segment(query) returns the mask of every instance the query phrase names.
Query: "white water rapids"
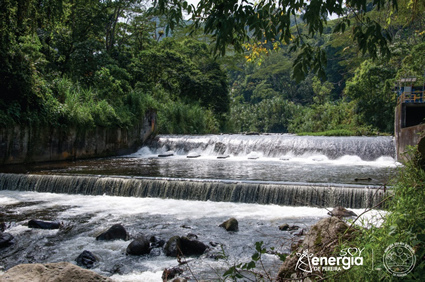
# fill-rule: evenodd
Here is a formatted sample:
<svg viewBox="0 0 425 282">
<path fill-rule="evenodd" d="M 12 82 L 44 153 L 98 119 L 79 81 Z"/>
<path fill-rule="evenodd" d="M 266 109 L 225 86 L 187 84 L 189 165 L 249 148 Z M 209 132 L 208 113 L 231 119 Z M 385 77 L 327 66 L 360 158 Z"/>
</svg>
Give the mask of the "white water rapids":
<svg viewBox="0 0 425 282">
<path fill-rule="evenodd" d="M 199 259 L 188 258 L 188 265 L 198 280 L 218 280 L 225 270 L 235 263 L 248 262 L 255 249 L 255 242 L 263 241 L 266 248 L 275 247 L 278 252 L 289 252 L 290 244 L 298 240 L 299 236 L 294 235 L 297 231 L 291 232 L 279 231 L 278 226 L 282 224 L 297 225 L 306 230 L 310 225 L 327 216 L 327 210 L 310 207 L 290 207 L 271 205 L 176 200 L 168 199 L 73 195 L 46 193 L 7 191 L 0 191 L 0 205 L 7 209 L 11 205 L 16 207 L 10 210 L 10 216 L 29 214 L 27 218 L 12 222 L 8 232 L 15 236 L 18 245 L 20 240 L 27 240 L 31 247 L 32 251 L 21 253 L 12 264 L 27 263 L 33 260 L 40 262 L 52 262 L 67 261 L 75 263 L 75 258 L 84 250 L 89 250 L 101 260 L 93 270 L 108 276 L 115 272 L 111 277 L 117 281 L 162 281 L 161 276 L 163 270 L 178 265 L 176 258 L 169 258 L 162 254 L 139 257 L 125 255 L 125 249 L 131 241 L 120 240 L 109 242 L 95 240 L 96 235 L 116 223 L 121 223 L 133 238 L 139 234 L 158 237 L 166 240 L 175 235 L 183 236 L 189 233 L 196 234 L 199 240 L 210 246 L 211 250 Z M 43 211 L 53 211 L 43 217 L 60 221 L 71 230 L 66 231 L 29 229 L 25 226 L 31 215 L 43 215 Z M 230 233 L 217 226 L 230 217 L 236 217 L 239 222 L 239 232 Z M 266 254 L 264 258 L 268 270 L 274 276 L 281 263 L 276 255 Z M 208 257 L 209 253 L 220 253 L 221 247 L 212 247 L 209 242 L 219 243 L 228 258 L 217 260 Z M 364 215 L 365 222 L 376 221 L 381 217 L 378 211 Z M 187 270 L 182 274 L 192 280 L 192 274 Z M 23 203 L 33 203 L 33 205 L 18 207 Z M 363 209 L 354 209 L 357 214 L 361 213 Z"/>
</svg>

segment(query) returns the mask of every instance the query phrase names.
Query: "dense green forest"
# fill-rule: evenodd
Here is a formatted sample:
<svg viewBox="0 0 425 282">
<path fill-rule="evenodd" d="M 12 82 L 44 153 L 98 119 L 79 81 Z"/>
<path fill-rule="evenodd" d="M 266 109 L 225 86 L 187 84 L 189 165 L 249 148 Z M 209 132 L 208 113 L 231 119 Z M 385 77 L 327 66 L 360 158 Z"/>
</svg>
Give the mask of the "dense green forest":
<svg viewBox="0 0 425 282">
<path fill-rule="evenodd" d="M 300 60 L 300 51 L 293 48 L 287 39 L 276 37 L 268 41 L 266 31 L 259 36 L 255 29 L 247 32 L 248 36 L 225 47 L 217 43 L 217 34 L 209 35 L 189 27 L 194 21 L 173 22 L 171 15 L 151 8 L 151 1 L 141 0 L 100 1 L 96 0 L 28 1 L 5 0 L 0 3 L 0 90 L 0 122 L 3 126 L 16 123 L 46 125 L 61 127 L 78 126 L 89 128 L 96 126 L 111 126 L 128 127 L 142 118 L 148 108 L 157 111 L 161 133 L 206 133 L 251 131 L 266 132 L 326 132 L 333 135 L 357 135 L 393 132 L 393 117 L 396 95 L 392 88 L 399 77 L 416 76 L 423 80 L 423 64 L 425 48 L 424 6 L 418 1 L 399 1 L 396 13 L 391 6 L 379 7 L 368 1 L 366 14 L 369 20 L 380 24 L 387 37 L 390 56 L 381 49 L 365 52 L 362 40 L 354 40 L 352 32 L 341 32 L 350 25 L 339 18 L 327 21 L 318 34 L 310 35 L 308 11 L 288 17 L 288 29 L 292 34 L 305 35 L 303 46 L 318 47 L 327 59 L 319 69 Z M 300 67 L 304 79 L 300 79 Z"/>
<path fill-rule="evenodd" d="M 147 109 L 157 110 L 162 132 L 191 133 L 218 132 L 220 124 L 224 123 L 225 115 L 229 110 L 228 85 L 226 71 L 211 55 L 207 43 L 191 38 L 165 37 L 159 18 L 147 14 L 146 1 L 99 1 L 95 0 L 81 1 L 10 1 L 1 2 L 0 87 L 1 91 L 0 110 L 0 122 L 4 125 L 15 123 L 24 123 L 59 126 L 80 126 L 88 128 L 96 126 L 115 126 L 126 127 L 141 119 Z"/>
</svg>

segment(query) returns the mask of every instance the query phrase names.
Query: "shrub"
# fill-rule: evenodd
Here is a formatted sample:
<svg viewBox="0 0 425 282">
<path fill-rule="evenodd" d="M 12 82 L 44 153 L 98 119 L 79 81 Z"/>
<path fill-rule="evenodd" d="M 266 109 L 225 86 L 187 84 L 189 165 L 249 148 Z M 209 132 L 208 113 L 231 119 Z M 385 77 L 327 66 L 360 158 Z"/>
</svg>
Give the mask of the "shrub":
<svg viewBox="0 0 425 282">
<path fill-rule="evenodd" d="M 345 281 L 381 281 L 396 280 L 399 278 L 387 272 L 383 264 L 383 256 L 387 247 L 394 243 L 399 242 L 407 244 L 411 246 L 415 252 L 416 258 L 416 265 L 413 270 L 403 277 L 403 280 L 421 280 L 425 275 L 425 185 L 425 171 L 420 165 L 420 159 L 416 155 L 415 150 L 409 152 L 410 155 L 414 154 L 410 161 L 400 168 L 393 185 L 393 196 L 388 199 L 386 205 L 388 213 L 384 216 L 382 225 L 380 227 L 372 225 L 369 229 L 358 230 L 356 240 L 350 244 L 359 248 L 364 248 L 364 262 L 363 267 L 354 267 L 338 275 L 334 280 Z"/>
</svg>

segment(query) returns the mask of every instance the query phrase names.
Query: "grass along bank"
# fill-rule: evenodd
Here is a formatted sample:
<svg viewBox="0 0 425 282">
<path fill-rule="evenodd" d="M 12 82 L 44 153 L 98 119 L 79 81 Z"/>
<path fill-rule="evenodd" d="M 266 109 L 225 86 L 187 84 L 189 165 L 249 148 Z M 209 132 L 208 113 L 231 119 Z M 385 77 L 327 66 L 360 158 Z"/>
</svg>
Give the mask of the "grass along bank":
<svg viewBox="0 0 425 282">
<path fill-rule="evenodd" d="M 341 248 L 356 247 L 363 250 L 362 254 L 364 261 L 362 266 L 353 267 L 346 271 L 342 271 L 335 274 L 327 273 L 325 277 L 331 281 L 396 281 L 400 280 L 407 281 L 422 280 L 425 275 L 425 172 L 424 162 L 419 155 L 416 149 L 410 149 L 411 160 L 405 163 L 403 167 L 400 167 L 397 175 L 392 184 L 393 194 L 386 199 L 385 206 L 386 213 L 380 226 L 370 224 L 368 229 L 364 228 L 356 229 L 354 239 L 350 242 L 341 242 Z M 416 260 L 415 267 L 411 270 L 407 270 L 402 267 L 398 269 L 403 276 L 396 276 L 386 270 L 383 258 L 386 253 L 387 248 L 398 243 L 408 244 L 413 250 Z"/>
</svg>

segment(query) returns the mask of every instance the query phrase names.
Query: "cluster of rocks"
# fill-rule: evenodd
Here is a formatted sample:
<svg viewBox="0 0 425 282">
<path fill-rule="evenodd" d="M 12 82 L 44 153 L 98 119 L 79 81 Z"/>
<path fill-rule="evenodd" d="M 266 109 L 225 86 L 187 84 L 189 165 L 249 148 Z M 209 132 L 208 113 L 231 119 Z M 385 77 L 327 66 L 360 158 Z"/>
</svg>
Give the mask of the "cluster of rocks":
<svg viewBox="0 0 425 282">
<path fill-rule="evenodd" d="M 356 214 L 342 207 L 337 207 L 328 213 L 331 217 L 320 221 L 309 230 L 304 239 L 299 241 L 293 248 L 294 252 L 288 256 L 279 271 L 278 279 L 306 278 L 299 270 L 294 272 L 298 257 L 294 254 L 301 253 L 306 249 L 318 255 L 325 255 L 337 245 L 341 236 L 351 236 L 346 232 L 348 225 L 340 219 L 344 217 L 356 216 Z M 85 250 L 75 259 L 77 266 L 67 262 L 48 264 L 21 264 L 10 269 L 1 277 L 1 281 L 27 281 L 31 275 L 40 275 L 39 280 L 53 278 L 57 281 L 111 281 L 110 279 L 83 268 L 92 269 L 99 260 L 92 252 Z M 128 244 L 125 254 L 134 256 L 151 255 L 159 255 L 163 253 L 167 256 L 176 257 L 181 264 L 180 257 L 197 256 L 202 255 L 209 250 L 209 246 L 199 240 L 196 234 L 189 233 L 185 236 L 173 236 L 167 241 L 153 236 L 149 238 L 144 235 L 139 235 Z M 95 238 L 100 241 L 122 240 L 127 241 L 130 237 L 126 229 L 120 224 L 115 224 Z M 177 277 L 183 273 L 183 269 L 177 266 L 165 269 L 162 276 L 163 281 L 174 279 L 173 281 L 186 281 L 186 279 Z M 27 223 L 29 228 L 50 229 L 57 229 L 61 228 L 61 223 L 36 220 L 31 220 Z M 7 227 L 0 225 L 0 248 L 5 248 L 15 243 L 12 235 L 4 232 Z M 239 232 L 238 222 L 235 218 L 231 218 L 218 226 L 229 232 Z M 291 234 L 297 236 L 304 236 L 304 230 L 295 225 L 283 224 L 277 227 L 284 232 L 299 231 Z M 72 277 L 77 280 L 62 279 L 61 277 Z M 211 246 L 215 247 L 219 244 L 210 242 Z"/>
<path fill-rule="evenodd" d="M 28 281 L 28 276 L 35 272 L 41 277 L 59 279 L 54 281 L 62 281 L 60 277 L 65 277 L 65 272 L 73 272 L 76 279 L 72 281 L 111 281 L 110 279 L 97 274 L 82 268 L 90 269 L 96 266 L 99 261 L 98 257 L 88 250 L 84 250 L 75 260 L 77 266 L 67 262 L 52 264 L 22 264 L 11 268 L 1 277 L 2 281 Z M 198 240 L 196 234 L 189 233 L 185 236 L 173 236 L 167 241 L 154 236 L 149 238 L 144 235 L 139 235 L 129 243 L 126 249 L 126 254 L 134 256 L 153 255 L 159 255 L 163 253 L 167 256 L 178 258 L 179 262 L 181 257 L 196 256 L 200 256 L 210 249 L 208 245 Z M 110 228 L 98 235 L 95 239 L 99 241 L 129 240 L 130 236 L 124 226 L 120 224 L 114 224 Z M 45 229 L 58 229 L 63 226 L 60 222 L 50 221 L 46 221 L 31 219 L 28 223 L 28 228 Z M 5 226 L 0 231 L 0 248 L 8 247 L 15 243 L 14 238 L 11 234 L 3 232 L 6 228 Z M 179 267 L 174 267 L 170 268 L 166 268 L 163 273 L 163 280 L 166 281 L 182 274 L 183 270 Z M 231 218 L 219 225 L 230 232 L 238 232 L 238 222 L 235 218 Z M 185 278 L 177 278 L 172 281 L 185 281 Z M 209 243 L 214 247 L 218 243 Z"/>
<path fill-rule="evenodd" d="M 5 248 L 15 244 L 15 240 L 14 236 L 9 233 L 5 232 L 4 232 L 7 228 L 6 224 L 4 222 L 0 223 L 0 248 Z M 29 228 L 50 229 L 59 229 L 61 223 L 57 222 L 52 222 L 36 220 L 31 220 L 27 223 Z"/>
</svg>

